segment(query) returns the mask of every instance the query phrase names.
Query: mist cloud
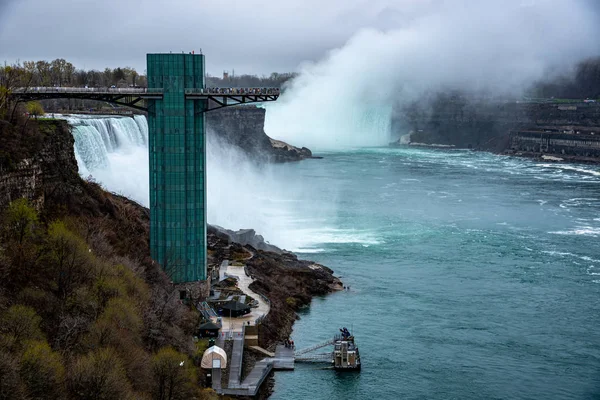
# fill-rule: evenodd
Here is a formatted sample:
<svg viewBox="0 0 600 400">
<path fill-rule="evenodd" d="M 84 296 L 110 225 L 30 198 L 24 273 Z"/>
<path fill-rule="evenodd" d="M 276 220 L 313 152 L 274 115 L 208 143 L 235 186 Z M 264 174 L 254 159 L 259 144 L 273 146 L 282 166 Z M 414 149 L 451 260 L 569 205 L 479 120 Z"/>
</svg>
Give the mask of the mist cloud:
<svg viewBox="0 0 600 400">
<path fill-rule="evenodd" d="M 556 73 L 567 71 L 576 61 L 599 54 L 598 29 L 598 14 L 589 1 L 531 0 L 507 0 L 500 2 L 459 0 L 433 2 L 401 27 L 386 31 L 364 29 L 357 33 L 342 47 L 331 51 L 323 61 L 303 65 L 301 74 L 277 103 L 269 107 L 267 133 L 274 137 L 317 149 L 386 144 L 389 139 L 389 126 L 381 121 L 390 121 L 392 103 L 418 99 L 424 92 L 449 89 L 484 91 L 498 95 L 515 94 L 551 69 Z"/>
<path fill-rule="evenodd" d="M 151 52 L 203 51 L 207 56 L 207 72 L 219 74 L 225 69 L 243 73 L 268 74 L 272 72 L 287 72 L 295 70 L 302 61 L 321 59 L 328 49 L 343 45 L 354 32 L 363 27 L 384 29 L 399 17 L 390 10 L 396 10 L 404 16 L 418 11 L 427 0 L 338 0 L 332 1 L 310 0 L 234 0 L 226 1 L 204 0 L 100 0 L 7 0 L 0 0 L 0 56 L 2 61 L 66 58 L 80 68 L 95 69 L 130 65 L 143 72 L 145 68 L 145 54 Z"/>
</svg>

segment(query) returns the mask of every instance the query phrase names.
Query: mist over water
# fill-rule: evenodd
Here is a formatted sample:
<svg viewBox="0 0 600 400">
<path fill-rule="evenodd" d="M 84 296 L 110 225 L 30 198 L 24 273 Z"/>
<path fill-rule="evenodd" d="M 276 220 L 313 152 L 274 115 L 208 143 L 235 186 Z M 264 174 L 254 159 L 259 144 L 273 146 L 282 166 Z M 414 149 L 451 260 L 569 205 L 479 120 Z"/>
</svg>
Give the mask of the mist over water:
<svg viewBox="0 0 600 400">
<path fill-rule="evenodd" d="M 316 238 L 314 234 L 318 231 L 326 231 L 335 214 L 336 184 L 331 187 L 331 198 L 325 202 L 311 190 L 310 185 L 292 178 L 289 166 L 278 164 L 259 165 L 252 161 L 241 151 L 222 141 L 215 135 L 208 132 L 207 137 L 207 172 L 208 222 L 231 229 L 248 228 L 254 229 L 271 243 L 289 250 L 313 249 L 321 238 Z"/>
<path fill-rule="evenodd" d="M 322 243 L 363 242 L 372 244 L 373 238 L 352 229 L 344 230 L 335 228 L 337 216 L 337 193 L 340 182 L 332 181 L 327 194 L 311 191 L 310 182 L 299 181 L 292 176 L 293 165 L 260 165 L 252 161 L 244 153 L 219 139 L 216 135 L 209 132 L 207 136 L 207 186 L 208 222 L 233 230 L 249 228 L 254 229 L 268 241 L 280 247 L 295 251 L 318 252 Z M 145 117 L 125 118 L 92 118 L 80 116 L 66 118 L 73 127 L 75 151 L 81 175 L 86 178 L 90 175 L 108 190 L 132 198 L 145 206 L 149 207 L 148 138 L 148 127 Z"/>
<path fill-rule="evenodd" d="M 390 140 L 389 124 L 393 104 L 400 105 L 419 99 L 425 94 L 441 90 L 456 89 L 491 96 L 519 96 L 524 88 L 550 73 L 557 74 L 567 72 L 578 60 L 597 55 L 600 50 L 597 39 L 600 25 L 597 10 L 587 0 L 526 0 L 482 1 L 459 0 L 425 2 L 405 16 L 397 28 L 384 31 L 368 29 L 357 32 L 343 47 L 333 50 L 320 62 L 303 64 L 299 76 L 290 83 L 277 103 L 268 105 L 266 131 L 269 136 L 318 151 L 345 148 L 386 145 Z"/>
</svg>

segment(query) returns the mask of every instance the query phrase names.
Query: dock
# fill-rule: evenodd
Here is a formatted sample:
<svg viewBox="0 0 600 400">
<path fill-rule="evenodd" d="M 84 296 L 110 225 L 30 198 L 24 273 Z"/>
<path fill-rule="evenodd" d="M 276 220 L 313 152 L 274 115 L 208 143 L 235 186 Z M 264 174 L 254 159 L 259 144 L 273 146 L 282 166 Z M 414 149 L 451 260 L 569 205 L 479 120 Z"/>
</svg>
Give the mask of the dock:
<svg viewBox="0 0 600 400">
<path fill-rule="evenodd" d="M 237 388 L 241 387 L 240 381 L 241 377 L 243 356 L 244 344 L 244 340 L 243 336 L 235 335 L 233 341 L 233 346 L 232 355 L 230 361 L 229 360 L 230 366 L 229 379 L 228 388 Z"/>
<path fill-rule="evenodd" d="M 213 368 L 213 382 L 212 387 L 217 393 L 225 395 L 244 396 L 255 396 L 264 381 L 271 371 L 276 370 L 294 370 L 294 350 L 283 345 L 278 345 L 273 357 L 267 357 L 258 362 L 242 382 L 240 382 L 241 378 L 244 344 L 244 340 L 243 336 L 234 336 L 233 341 L 233 348 L 230 362 L 229 379 L 227 388 L 223 388 L 221 384 L 221 370 L 215 371 Z M 274 354 L 257 346 L 251 346 L 255 350 L 263 353 Z"/>
<path fill-rule="evenodd" d="M 274 370 L 294 370 L 295 357 L 294 353 L 294 349 L 290 347 L 286 347 L 283 345 L 277 345 L 276 348 L 275 357 L 273 358 Z"/>
<path fill-rule="evenodd" d="M 270 306 L 268 300 L 249 289 L 249 285 L 252 281 L 244 268 L 231 266 L 226 260 L 222 262 L 221 271 L 222 277 L 235 277 L 240 290 L 258 300 L 259 306 L 253 310 L 253 315 L 239 318 L 233 318 L 221 317 L 223 327 L 216 339 L 216 345 L 221 348 L 225 348 L 225 342 L 230 341 L 232 348 L 227 367 L 229 373 L 227 381 L 223 382 L 223 371 L 219 369 L 212 369 L 212 387 L 219 395 L 251 397 L 256 396 L 261 386 L 272 371 L 291 371 L 295 369 L 295 363 L 299 361 L 316 360 L 316 358 L 306 354 L 315 350 L 333 344 L 332 339 L 298 351 L 291 347 L 283 345 L 277 345 L 274 352 L 270 351 L 259 346 L 258 326 L 263 316 L 269 312 Z M 250 372 L 244 378 L 242 375 L 244 350 L 250 350 L 265 356 L 262 360 L 258 361 Z M 214 311 L 208 304 L 202 303 L 200 310 L 205 316 L 214 318 Z M 216 290 L 212 299 L 220 299 L 220 294 Z M 241 300 L 245 300 L 246 295 L 242 295 Z M 327 353 L 329 361 L 331 356 Z M 228 331 L 225 327 L 229 327 Z"/>
<path fill-rule="evenodd" d="M 221 395 L 238 396 L 255 396 L 266 378 L 273 371 L 294 371 L 296 362 L 331 362 L 331 352 L 314 354 L 314 351 L 333 344 L 335 339 L 331 339 L 300 350 L 282 345 L 277 345 L 274 353 L 258 346 L 257 326 L 242 326 L 242 332 L 237 332 L 224 338 L 220 336 L 219 340 L 222 344 L 225 340 L 233 340 L 232 354 L 229 363 L 229 379 L 226 388 L 222 387 L 220 370 L 213 370 L 213 381 L 212 388 Z M 245 348 L 267 356 L 258 362 L 246 377 L 242 380 L 243 353 Z"/>
</svg>

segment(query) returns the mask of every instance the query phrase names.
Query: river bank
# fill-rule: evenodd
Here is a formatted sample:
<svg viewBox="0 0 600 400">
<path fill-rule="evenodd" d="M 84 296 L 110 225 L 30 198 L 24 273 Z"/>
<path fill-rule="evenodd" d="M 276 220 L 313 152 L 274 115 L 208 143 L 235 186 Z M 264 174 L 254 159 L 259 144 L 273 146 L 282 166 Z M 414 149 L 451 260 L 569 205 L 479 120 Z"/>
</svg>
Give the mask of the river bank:
<svg viewBox="0 0 600 400">
<path fill-rule="evenodd" d="M 208 236 L 209 264 L 214 266 L 219 265 L 225 260 L 230 259 L 232 254 L 251 254 L 252 256 L 243 260 L 250 278 L 254 281 L 248 286 L 251 290 L 268 299 L 270 309 L 259 328 L 259 338 L 261 346 L 268 349 L 274 349 L 274 345 L 290 336 L 294 322 L 298 317 L 297 312 L 304 307 L 309 306 L 314 296 L 321 296 L 341 290 L 343 286 L 342 282 L 333 274 L 333 270 L 314 262 L 300 259 L 292 252 L 284 251 L 279 252 L 260 250 L 248 244 L 242 244 L 235 241 L 236 237 L 228 235 L 209 225 Z"/>
<path fill-rule="evenodd" d="M 400 144 L 444 146 L 453 146 L 457 148 L 487 151 L 497 154 L 514 155 L 540 159 L 544 156 L 560 158 L 568 162 L 576 162 L 596 164 L 600 163 L 600 104 L 595 102 L 571 102 L 567 103 L 555 102 L 542 103 L 522 102 L 496 102 L 457 98 L 439 100 L 431 104 L 425 101 L 413 104 L 398 111 L 394 116 L 392 122 L 392 130 L 397 136 L 409 132 L 394 143 Z"/>
<path fill-rule="evenodd" d="M 584 150 L 582 154 L 572 154 L 555 151 L 548 152 L 548 151 L 543 152 L 539 151 L 539 143 L 536 151 L 531 151 L 537 146 L 521 147 L 517 145 L 501 150 L 484 149 L 462 148 L 454 145 L 432 144 L 413 142 L 408 142 L 404 143 L 392 142 L 389 147 L 409 147 L 427 149 L 454 150 L 464 150 L 484 152 L 494 154 L 520 158 L 532 159 L 541 162 L 564 163 L 569 163 L 595 165 L 600 165 L 600 157 L 596 156 L 592 156 Z M 567 149 L 567 151 L 582 151 L 574 146 Z M 593 143 L 600 148 L 600 137 L 598 137 L 598 141 Z M 592 151 L 597 152 L 597 147 Z"/>
</svg>

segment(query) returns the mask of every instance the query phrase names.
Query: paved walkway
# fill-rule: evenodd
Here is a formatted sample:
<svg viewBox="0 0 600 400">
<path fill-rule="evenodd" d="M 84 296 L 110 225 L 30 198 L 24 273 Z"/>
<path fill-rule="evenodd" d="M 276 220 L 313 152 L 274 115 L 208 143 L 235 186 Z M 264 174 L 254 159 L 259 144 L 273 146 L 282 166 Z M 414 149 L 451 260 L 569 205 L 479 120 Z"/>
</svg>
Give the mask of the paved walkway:
<svg viewBox="0 0 600 400">
<path fill-rule="evenodd" d="M 271 359 L 266 358 L 256 363 L 254 367 L 242 384 L 242 387 L 247 388 L 251 396 L 255 395 L 258 390 L 266 377 L 270 372 L 273 368 L 273 363 Z"/>
<path fill-rule="evenodd" d="M 222 318 L 222 332 L 242 332 L 242 325 L 247 325 L 248 321 L 253 325 L 255 320 L 260 317 L 267 314 L 270 310 L 270 306 L 261 296 L 250 289 L 249 285 L 254 281 L 245 274 L 244 266 L 237 266 L 227 265 L 226 274 L 238 276 L 237 287 L 243 292 L 258 301 L 258 308 L 252 308 L 250 313 L 242 317 L 232 318 L 224 316 Z"/>
<path fill-rule="evenodd" d="M 230 366 L 228 388 L 232 389 L 236 388 L 240 388 L 240 382 L 242 370 L 242 360 L 244 348 L 244 341 L 242 336 L 234 336 L 232 355 L 229 361 Z"/>
<path fill-rule="evenodd" d="M 212 371 L 212 388 L 216 391 L 220 391 L 222 388 L 221 380 L 222 378 L 221 372 L 221 368 L 213 368 Z"/>
<path fill-rule="evenodd" d="M 223 346 L 225 338 L 233 338 L 232 354 L 229 363 L 229 380 L 227 388 L 215 387 L 213 382 L 213 387 L 218 393 L 223 394 L 249 396 L 254 396 L 266 377 L 274 367 L 276 359 L 267 358 L 258 362 L 244 381 L 240 383 L 241 377 L 244 346 L 244 339 L 242 335 L 244 325 L 254 324 L 256 319 L 267 314 L 270 310 L 269 304 L 257 293 L 251 290 L 248 286 L 254 281 L 245 274 L 244 266 L 233 266 L 223 260 L 221 271 L 222 276 L 228 275 L 237 277 L 237 286 L 244 294 L 240 299 L 250 296 L 258 302 L 258 307 L 252 308 L 250 313 L 242 317 L 232 318 L 221 316 L 222 325 L 221 334 L 217 341 L 217 345 Z M 291 350 L 291 360 L 289 354 L 281 354 L 279 358 L 281 369 L 293 369 L 293 350 Z"/>
</svg>

